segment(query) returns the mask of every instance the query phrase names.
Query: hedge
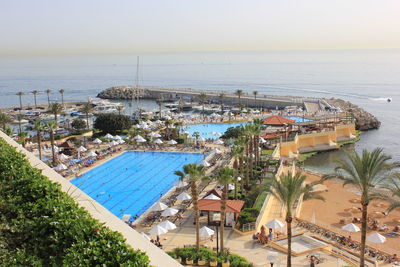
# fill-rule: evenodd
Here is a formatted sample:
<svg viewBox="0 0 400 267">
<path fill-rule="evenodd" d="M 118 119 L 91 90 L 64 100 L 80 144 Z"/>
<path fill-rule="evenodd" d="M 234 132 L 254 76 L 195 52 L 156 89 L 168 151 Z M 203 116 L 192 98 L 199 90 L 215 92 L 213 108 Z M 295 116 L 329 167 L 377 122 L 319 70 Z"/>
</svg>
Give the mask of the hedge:
<svg viewBox="0 0 400 267">
<path fill-rule="evenodd" d="M 68 195 L 61 191 L 60 185 L 52 182 L 42 175 L 40 170 L 32 167 L 24 156 L 0 138 L 0 266 L 7 266 L 133 266 L 149 266 L 149 259 L 145 253 L 129 247 L 121 234 L 110 230 L 98 221 L 92 218 L 88 212 L 82 208 Z"/>
</svg>

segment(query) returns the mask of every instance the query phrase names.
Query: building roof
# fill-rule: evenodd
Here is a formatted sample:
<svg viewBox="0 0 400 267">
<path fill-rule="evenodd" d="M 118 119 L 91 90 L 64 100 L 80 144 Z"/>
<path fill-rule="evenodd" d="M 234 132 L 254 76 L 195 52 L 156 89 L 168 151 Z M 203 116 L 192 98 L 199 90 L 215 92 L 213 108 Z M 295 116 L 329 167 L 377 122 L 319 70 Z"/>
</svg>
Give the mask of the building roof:
<svg viewBox="0 0 400 267">
<path fill-rule="evenodd" d="M 263 124 L 266 125 L 281 125 L 290 124 L 294 124 L 297 122 L 294 120 L 289 119 L 279 116 L 270 116 L 272 117 L 268 117 L 264 119 L 263 120 Z"/>
<path fill-rule="evenodd" d="M 59 147 L 66 148 L 74 148 L 74 144 L 73 143 L 69 141 L 66 141 L 60 145 L 59 146 Z"/>
<path fill-rule="evenodd" d="M 198 204 L 199 210 L 208 211 L 213 211 L 220 212 L 221 210 L 221 200 L 205 199 L 199 199 Z M 226 211 L 227 212 L 241 213 L 240 212 L 245 202 L 240 200 L 227 200 Z"/>
<path fill-rule="evenodd" d="M 267 139 L 274 139 L 279 137 L 277 133 L 271 133 L 269 134 L 264 135 L 266 136 L 262 136 L 262 138 Z"/>
<path fill-rule="evenodd" d="M 220 198 L 222 198 L 221 193 L 214 188 L 214 189 L 211 190 L 206 193 L 203 198 L 207 197 L 209 195 L 214 194 L 216 196 Z"/>
</svg>

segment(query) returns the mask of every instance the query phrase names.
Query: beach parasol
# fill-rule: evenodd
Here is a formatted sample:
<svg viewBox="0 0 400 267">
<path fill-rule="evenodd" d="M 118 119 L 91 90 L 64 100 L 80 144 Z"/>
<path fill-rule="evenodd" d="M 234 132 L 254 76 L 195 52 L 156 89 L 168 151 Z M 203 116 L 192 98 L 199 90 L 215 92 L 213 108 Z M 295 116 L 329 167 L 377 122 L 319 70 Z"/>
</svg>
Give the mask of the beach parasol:
<svg viewBox="0 0 400 267">
<path fill-rule="evenodd" d="M 284 225 L 284 224 L 277 219 L 274 219 L 265 224 L 266 227 L 273 229 L 279 229 L 285 226 Z"/>
<path fill-rule="evenodd" d="M 159 138 L 162 136 L 158 133 L 152 132 L 149 134 L 150 137 L 155 138 Z"/>
<path fill-rule="evenodd" d="M 211 134 L 218 137 L 222 136 L 223 135 L 219 132 L 211 132 Z"/>
<path fill-rule="evenodd" d="M 223 145 L 224 143 L 222 140 L 218 139 L 213 142 L 213 143 L 217 145 Z"/>
<path fill-rule="evenodd" d="M 93 139 L 93 143 L 96 144 L 100 144 L 103 142 L 99 139 L 97 137 L 94 141 Z"/>
<path fill-rule="evenodd" d="M 113 139 L 113 136 L 112 135 L 108 133 L 108 134 L 105 135 L 105 138 Z"/>
<path fill-rule="evenodd" d="M 126 142 L 122 139 L 120 139 L 116 141 L 120 144 L 122 144 Z"/>
<path fill-rule="evenodd" d="M 178 187 L 179 188 L 184 187 L 188 185 L 188 183 L 184 181 L 178 181 L 176 182 L 175 182 L 174 186 Z"/>
<path fill-rule="evenodd" d="M 59 159 L 61 160 L 65 160 L 69 158 L 68 156 L 62 153 L 61 155 L 60 153 Z"/>
<path fill-rule="evenodd" d="M 54 168 L 56 171 L 60 171 L 68 169 L 67 168 L 67 166 L 61 163 L 59 164 Z"/>
<path fill-rule="evenodd" d="M 157 139 L 153 142 L 156 144 L 163 144 L 163 141 L 159 139 Z"/>
<path fill-rule="evenodd" d="M 162 211 L 168 208 L 168 206 L 167 205 L 163 203 L 158 201 L 158 202 L 155 203 L 150 209 L 150 211 Z"/>
<path fill-rule="evenodd" d="M 98 155 L 94 152 L 92 151 L 88 153 L 87 156 L 90 157 L 95 157 Z"/>
<path fill-rule="evenodd" d="M 164 234 L 168 232 L 168 230 L 158 225 L 155 226 L 151 229 L 150 229 L 148 233 L 151 234 L 156 235 L 160 235 Z"/>
<path fill-rule="evenodd" d="M 259 143 L 263 144 L 267 142 L 264 138 L 260 137 L 259 142 Z"/>
<path fill-rule="evenodd" d="M 210 167 L 211 166 L 210 163 L 206 162 L 208 161 L 203 160 L 201 163 L 201 165 L 203 165 L 205 167 Z"/>
<path fill-rule="evenodd" d="M 146 240 L 151 241 L 151 239 L 146 233 L 142 232 L 140 233 L 142 237 L 143 236 Z"/>
<path fill-rule="evenodd" d="M 134 137 L 135 140 L 142 139 L 144 138 L 140 135 L 138 135 Z"/>
<path fill-rule="evenodd" d="M 221 199 L 217 196 L 213 194 L 210 194 L 203 199 L 206 199 L 218 200 Z"/>
<path fill-rule="evenodd" d="M 82 146 L 81 146 L 76 150 L 79 152 L 84 152 L 88 150 L 84 147 Z"/>
<path fill-rule="evenodd" d="M 119 144 L 119 143 L 115 141 L 111 141 L 109 144 L 112 146 L 115 146 Z"/>
<path fill-rule="evenodd" d="M 185 192 L 183 192 L 177 196 L 177 200 L 190 200 L 192 197 L 188 194 Z"/>
<path fill-rule="evenodd" d="M 373 243 L 377 243 L 377 244 L 386 242 L 386 237 L 385 237 L 382 235 L 378 233 L 374 233 L 372 234 L 368 236 L 367 236 L 366 240 Z"/>
<path fill-rule="evenodd" d="M 173 223 L 167 220 L 165 221 L 164 221 L 158 224 L 158 226 L 160 226 L 168 230 L 173 230 L 177 228 L 177 226 Z"/>
<path fill-rule="evenodd" d="M 172 216 L 179 212 L 179 210 L 172 208 L 168 208 L 164 210 L 161 214 L 162 217 L 167 217 Z"/>
<path fill-rule="evenodd" d="M 215 231 L 211 229 L 206 226 L 204 226 L 201 228 L 200 229 L 199 233 L 200 237 L 209 237 L 213 235 L 214 235 L 215 232 L 213 232 Z"/>
<path fill-rule="evenodd" d="M 113 139 L 118 140 L 122 140 L 122 138 L 118 135 L 117 135 L 113 137 Z"/>
<path fill-rule="evenodd" d="M 201 142 L 205 142 L 206 140 L 204 137 L 200 136 L 197 138 L 197 141 Z"/>
<path fill-rule="evenodd" d="M 214 154 L 221 154 L 222 153 L 221 150 L 220 150 L 217 148 L 216 148 L 212 150 L 211 149 L 210 154 L 216 153 Z"/>
<path fill-rule="evenodd" d="M 58 153 L 59 152 L 59 148 L 58 147 L 54 145 L 53 148 L 54 148 L 54 152 Z"/>
<path fill-rule="evenodd" d="M 163 119 L 169 120 L 173 119 L 168 115 L 167 115 L 163 117 L 165 118 Z"/>
<path fill-rule="evenodd" d="M 174 140 L 171 140 L 167 142 L 167 144 L 171 145 L 175 145 L 178 143 Z"/>
<path fill-rule="evenodd" d="M 147 140 L 142 137 L 140 136 L 134 140 L 136 140 L 136 142 L 141 143 L 147 142 L 145 141 Z"/>
<path fill-rule="evenodd" d="M 360 230 L 360 228 L 354 224 L 353 223 L 349 223 L 351 224 L 348 224 L 342 227 L 341 229 L 349 232 L 359 232 Z"/>
</svg>

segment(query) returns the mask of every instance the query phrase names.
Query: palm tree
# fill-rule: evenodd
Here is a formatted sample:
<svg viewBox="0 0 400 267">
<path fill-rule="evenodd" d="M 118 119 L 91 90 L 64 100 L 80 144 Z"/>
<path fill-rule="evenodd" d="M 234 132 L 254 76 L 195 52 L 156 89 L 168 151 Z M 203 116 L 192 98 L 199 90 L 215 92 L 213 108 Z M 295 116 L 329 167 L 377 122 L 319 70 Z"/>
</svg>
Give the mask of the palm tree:
<svg viewBox="0 0 400 267">
<path fill-rule="evenodd" d="M 39 91 L 35 90 L 31 92 L 33 94 L 34 98 L 35 110 L 37 107 L 37 96 L 39 93 Z"/>
<path fill-rule="evenodd" d="M 357 188 L 361 194 L 362 215 L 361 226 L 361 234 L 360 267 L 364 267 L 367 223 L 368 205 L 372 200 L 382 198 L 379 194 L 372 192 L 372 189 L 378 187 L 385 187 L 387 179 L 387 174 L 394 169 L 400 167 L 400 163 L 390 163 L 391 157 L 384 154 L 382 148 L 377 148 L 370 152 L 363 149 L 361 156 L 357 153 L 347 155 L 347 159 L 341 159 L 337 161 L 337 166 L 335 169 L 335 174 L 326 176 L 324 177 L 327 179 L 336 177 L 344 181 L 344 185 L 351 185 Z"/>
<path fill-rule="evenodd" d="M 243 90 L 236 90 L 235 95 L 238 96 L 238 103 L 240 107 L 240 109 L 242 109 L 241 102 L 241 97 L 243 94 Z"/>
<path fill-rule="evenodd" d="M 224 250 L 224 231 L 226 212 L 226 205 L 228 198 L 228 185 L 235 182 L 235 171 L 229 167 L 225 166 L 225 167 L 221 168 L 215 178 L 216 181 L 221 185 L 223 185 L 223 188 L 221 202 L 221 213 L 220 234 L 220 243 L 221 251 L 223 254 Z"/>
<path fill-rule="evenodd" d="M 192 134 L 192 135 L 195 139 L 195 144 L 197 147 L 197 141 L 200 136 L 200 133 L 197 131 Z"/>
<path fill-rule="evenodd" d="M 181 171 L 174 171 L 175 175 L 179 176 L 181 181 L 182 180 L 187 177 L 187 180 L 190 182 L 192 198 L 193 202 L 193 207 L 195 215 L 196 238 L 196 250 L 198 251 L 200 247 L 199 226 L 199 219 L 200 215 L 198 205 L 198 192 L 197 183 L 200 181 L 205 179 L 205 168 L 204 166 L 191 163 L 192 164 L 188 164 L 183 167 L 183 172 Z"/>
<path fill-rule="evenodd" d="M 28 136 L 28 132 L 22 131 L 24 132 L 20 132 L 18 135 L 20 141 L 22 146 L 25 147 L 26 143 L 26 139 Z"/>
<path fill-rule="evenodd" d="M 256 106 L 257 94 L 258 96 L 258 91 L 254 91 L 252 92 L 254 96 L 255 102 L 254 102 Z"/>
<path fill-rule="evenodd" d="M 123 106 L 118 105 L 116 108 L 117 110 L 119 115 L 121 115 L 121 111 L 123 110 Z"/>
<path fill-rule="evenodd" d="M 53 90 L 48 89 L 46 90 L 45 91 L 47 95 L 48 105 L 48 107 L 50 107 L 50 97 L 49 96 L 52 91 Z"/>
<path fill-rule="evenodd" d="M 207 95 L 205 93 L 201 93 L 199 96 L 199 101 L 202 105 L 202 109 L 203 121 L 205 118 L 205 113 L 204 109 L 205 107 L 204 103 L 205 104 L 207 99 Z"/>
<path fill-rule="evenodd" d="M 303 201 L 311 199 L 317 199 L 324 200 L 321 196 L 312 191 L 314 185 L 321 183 L 321 181 L 313 182 L 307 185 L 303 184 L 306 178 L 301 172 L 298 172 L 294 175 L 290 172 L 285 175 L 278 177 L 273 178 L 270 182 L 269 186 L 267 189 L 272 195 L 280 201 L 285 208 L 286 214 L 285 219 L 287 226 L 288 252 L 287 250 L 287 265 L 285 266 L 291 267 L 291 246 L 292 230 L 293 212 L 294 204 L 298 202 L 302 197 Z"/>
<path fill-rule="evenodd" d="M 159 101 L 158 99 L 157 103 L 159 107 L 159 117 L 161 120 L 162 114 L 162 101 Z"/>
<path fill-rule="evenodd" d="M 58 114 L 61 114 L 62 110 L 62 105 L 56 102 L 55 103 L 51 103 L 49 107 L 49 112 L 53 114 L 54 114 L 55 118 L 55 122 L 57 123 L 58 122 L 57 118 Z"/>
<path fill-rule="evenodd" d="M 89 101 L 85 103 L 82 107 L 80 111 L 84 113 L 85 113 L 86 117 L 87 127 L 88 130 L 89 128 L 89 115 L 93 110 L 93 106 L 91 102 Z"/>
<path fill-rule="evenodd" d="M 4 131 L 5 134 L 11 137 L 13 137 L 14 132 L 12 128 L 6 128 Z"/>
<path fill-rule="evenodd" d="M 11 117 L 6 113 L 0 112 L 0 124 L 4 132 L 7 128 L 7 125 L 11 123 L 13 121 Z"/>
<path fill-rule="evenodd" d="M 41 121 L 39 120 L 35 120 L 34 123 L 34 129 L 36 132 L 38 147 L 39 157 L 40 161 L 42 159 L 41 150 L 41 132 L 42 132 L 44 127 Z"/>
<path fill-rule="evenodd" d="M 390 181 L 386 187 L 385 185 L 385 188 L 390 190 L 392 194 L 391 198 L 390 196 L 385 199 L 391 203 L 389 207 L 388 206 L 388 211 L 390 212 L 397 208 L 400 208 L 400 200 L 399 202 L 400 196 L 400 173 L 396 173 L 392 176 L 394 177 L 390 177 L 389 180 Z"/>
<path fill-rule="evenodd" d="M 59 92 L 61 94 L 62 106 L 64 106 L 64 98 L 63 98 L 65 91 L 64 89 L 60 89 Z"/>
<path fill-rule="evenodd" d="M 218 96 L 221 106 L 221 113 L 223 113 L 224 101 L 225 95 L 226 94 L 222 93 Z"/>
<path fill-rule="evenodd" d="M 52 161 L 54 167 L 56 163 L 56 162 L 54 146 L 54 131 L 56 131 L 58 127 L 57 122 L 55 121 L 50 121 L 44 126 L 46 131 L 47 130 L 50 134 L 51 143 L 52 157 Z"/>
<path fill-rule="evenodd" d="M 23 115 L 19 113 L 19 114 L 16 115 L 17 121 L 18 119 L 19 133 L 23 132 L 22 131 L 22 127 L 21 122 L 23 118 Z"/>
<path fill-rule="evenodd" d="M 25 93 L 21 91 L 19 92 L 15 95 L 19 96 L 20 108 L 21 111 L 22 109 L 22 96 L 26 94 Z"/>
</svg>

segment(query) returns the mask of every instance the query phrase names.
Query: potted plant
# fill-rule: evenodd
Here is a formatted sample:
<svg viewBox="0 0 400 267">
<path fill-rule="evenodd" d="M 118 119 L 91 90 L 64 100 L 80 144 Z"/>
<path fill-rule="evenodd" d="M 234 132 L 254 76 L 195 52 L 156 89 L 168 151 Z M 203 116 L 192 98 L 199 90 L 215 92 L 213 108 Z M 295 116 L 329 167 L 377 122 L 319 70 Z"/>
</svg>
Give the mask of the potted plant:
<svg viewBox="0 0 400 267">
<path fill-rule="evenodd" d="M 225 262 L 222 263 L 222 267 L 230 267 L 230 263 L 226 258 Z"/>
<path fill-rule="evenodd" d="M 209 265 L 212 266 L 217 266 L 218 264 L 217 257 L 213 255 L 211 257 L 210 255 L 209 261 Z"/>
<path fill-rule="evenodd" d="M 186 259 L 186 261 L 185 261 L 187 265 L 193 265 L 193 261 L 189 255 Z"/>
<path fill-rule="evenodd" d="M 197 265 L 198 264 L 200 266 L 204 266 L 206 263 L 206 261 L 201 258 L 203 257 L 199 256 L 198 261 Z"/>
</svg>

